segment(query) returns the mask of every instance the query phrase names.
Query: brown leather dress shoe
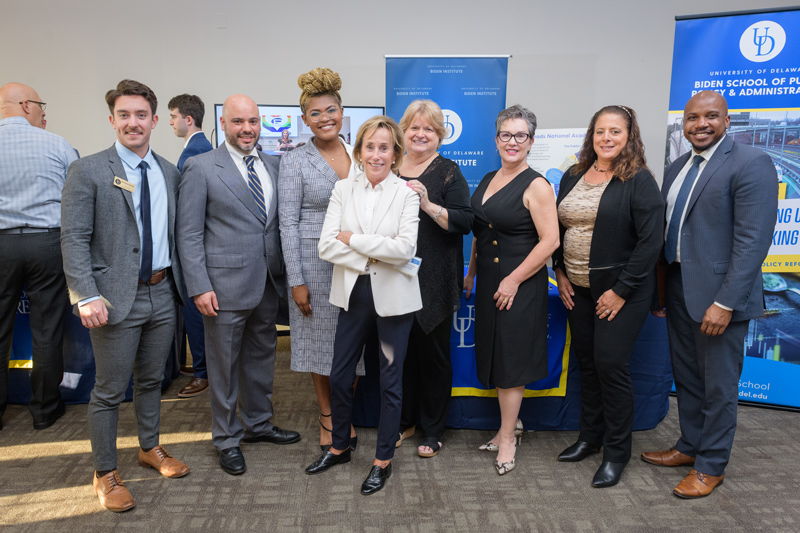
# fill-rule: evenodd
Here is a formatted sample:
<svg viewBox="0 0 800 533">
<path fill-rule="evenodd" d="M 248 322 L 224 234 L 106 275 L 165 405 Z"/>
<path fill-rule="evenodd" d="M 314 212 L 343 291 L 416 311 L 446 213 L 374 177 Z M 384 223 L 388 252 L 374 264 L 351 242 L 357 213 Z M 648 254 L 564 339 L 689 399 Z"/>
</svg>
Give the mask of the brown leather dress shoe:
<svg viewBox="0 0 800 533">
<path fill-rule="evenodd" d="M 135 502 L 130 493 L 121 481 L 117 470 L 114 470 L 104 476 L 98 479 L 96 470 L 93 475 L 93 488 L 95 493 L 98 497 L 102 507 L 113 512 L 123 512 L 135 507 Z"/>
<path fill-rule="evenodd" d="M 673 467 L 678 466 L 692 466 L 695 462 L 695 458 L 682 453 L 673 447 L 666 451 L 645 452 L 641 454 L 641 459 L 645 462 L 656 465 Z"/>
<path fill-rule="evenodd" d="M 196 396 L 206 391 L 209 387 L 208 379 L 194 377 L 184 388 L 179 391 L 178 396 L 180 398 L 188 398 Z"/>
<path fill-rule="evenodd" d="M 159 445 L 146 452 L 140 448 L 139 453 L 139 464 L 144 467 L 150 467 L 159 471 L 164 477 L 175 478 L 182 477 L 189 473 L 189 467 L 180 461 L 174 458 L 167 453 L 162 446 Z"/>
<path fill-rule="evenodd" d="M 713 491 L 715 487 L 722 484 L 724 479 L 725 475 L 719 476 L 713 476 L 701 473 L 693 469 L 674 489 L 673 493 L 680 498 L 689 499 L 699 498 L 708 496 Z"/>
</svg>

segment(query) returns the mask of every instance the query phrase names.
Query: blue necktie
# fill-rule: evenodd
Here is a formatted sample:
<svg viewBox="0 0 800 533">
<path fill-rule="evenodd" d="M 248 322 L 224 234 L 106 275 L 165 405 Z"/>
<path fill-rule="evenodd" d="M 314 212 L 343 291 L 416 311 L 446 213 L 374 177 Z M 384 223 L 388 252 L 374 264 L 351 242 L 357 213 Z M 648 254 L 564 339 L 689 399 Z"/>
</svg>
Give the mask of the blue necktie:
<svg viewBox="0 0 800 533">
<path fill-rule="evenodd" d="M 263 221 L 266 221 L 266 210 L 263 190 L 259 179 L 254 167 L 255 156 L 245 156 L 244 159 L 248 172 L 247 181 L 248 187 L 254 198 L 259 209 Z"/>
<path fill-rule="evenodd" d="M 151 209 L 149 185 L 147 173 L 148 163 L 141 161 L 139 165 L 141 172 L 141 182 L 140 205 L 142 224 L 142 247 L 140 273 L 139 277 L 142 282 L 147 283 L 152 276 L 153 247 L 151 221 Z"/>
<path fill-rule="evenodd" d="M 679 232 L 682 217 L 691 191 L 698 174 L 700 164 L 705 160 L 702 156 L 696 155 L 693 160 L 693 165 L 689 170 L 682 184 L 674 205 L 667 232 L 665 247 L 665 258 L 670 265 L 677 259 L 677 248 Z"/>
</svg>

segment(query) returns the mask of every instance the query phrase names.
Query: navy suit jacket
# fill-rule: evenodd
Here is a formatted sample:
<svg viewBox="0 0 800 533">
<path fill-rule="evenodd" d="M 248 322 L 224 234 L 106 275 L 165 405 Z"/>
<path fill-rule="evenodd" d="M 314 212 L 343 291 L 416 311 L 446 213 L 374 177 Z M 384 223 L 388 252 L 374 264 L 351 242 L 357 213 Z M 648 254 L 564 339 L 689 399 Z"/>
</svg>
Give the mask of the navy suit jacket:
<svg viewBox="0 0 800 533">
<path fill-rule="evenodd" d="M 199 133 L 191 137 L 189 142 L 181 154 L 177 164 L 178 169 L 182 174 L 184 164 L 188 158 L 211 151 L 213 148 L 211 144 L 202 132 Z"/>
<path fill-rule="evenodd" d="M 778 196 L 778 184 L 777 173 L 770 157 L 762 150 L 734 142 L 730 136 L 725 136 L 700 175 L 690 198 L 681 232 L 680 257 L 684 299 L 691 318 L 697 322 L 702 322 L 705 311 L 715 302 L 733 309 L 732 321 L 748 320 L 762 315 L 764 310 L 761 267 L 770 247 L 777 216 Z M 679 158 L 666 169 L 662 191 L 665 201 L 673 183 L 683 167 L 694 152 L 690 151 Z"/>
</svg>

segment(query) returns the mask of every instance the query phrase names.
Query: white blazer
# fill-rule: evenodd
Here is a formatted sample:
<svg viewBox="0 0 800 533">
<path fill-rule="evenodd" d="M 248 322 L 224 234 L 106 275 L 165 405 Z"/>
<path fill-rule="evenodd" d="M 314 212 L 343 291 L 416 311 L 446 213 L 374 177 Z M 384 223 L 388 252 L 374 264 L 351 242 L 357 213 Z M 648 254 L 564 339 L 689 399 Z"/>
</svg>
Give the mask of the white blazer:
<svg viewBox="0 0 800 533">
<path fill-rule="evenodd" d="M 321 232 L 318 248 L 321 258 L 334 264 L 330 301 L 334 305 L 347 311 L 351 293 L 359 275 L 369 266 L 375 309 L 379 316 L 395 316 L 413 312 L 422 308 L 418 277 L 410 277 L 394 269 L 394 265 L 404 265 L 415 255 L 419 220 L 419 196 L 392 172 L 383 182 L 384 189 L 374 211 L 371 228 L 364 227 L 365 206 L 364 201 L 366 175 L 360 172 L 335 184 Z M 335 238 L 341 230 L 353 232 L 349 247 Z"/>
</svg>

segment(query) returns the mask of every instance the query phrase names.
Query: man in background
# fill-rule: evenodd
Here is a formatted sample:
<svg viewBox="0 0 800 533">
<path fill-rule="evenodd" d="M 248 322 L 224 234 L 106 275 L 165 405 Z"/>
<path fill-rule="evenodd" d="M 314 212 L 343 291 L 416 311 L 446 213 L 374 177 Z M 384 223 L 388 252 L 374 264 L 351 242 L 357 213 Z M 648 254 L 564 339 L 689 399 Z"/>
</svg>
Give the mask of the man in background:
<svg viewBox="0 0 800 533">
<path fill-rule="evenodd" d="M 168 104 L 170 115 L 170 124 L 173 128 L 176 136 L 185 140 L 184 148 L 177 163 L 177 167 L 182 173 L 185 162 L 189 158 L 212 150 L 212 146 L 203 133 L 202 126 L 205 110 L 203 101 L 197 95 L 181 94 L 171 99 Z M 181 363 L 181 373 L 194 375 L 189 383 L 179 391 L 178 396 L 182 398 L 190 398 L 198 395 L 209 389 L 205 357 L 204 327 L 202 317 L 191 298 L 186 295 L 185 284 L 182 288 L 186 306 L 182 307 L 183 322 L 192 356 L 192 367 L 186 366 L 186 353 L 183 349 L 180 355 Z"/>
<path fill-rule="evenodd" d="M 63 326 L 68 302 L 60 248 L 61 206 L 62 191 L 69 165 L 77 159 L 76 151 L 60 136 L 44 131 L 45 104 L 34 89 L 20 83 L 8 83 L 0 87 L 0 218 L 0 430 L 8 399 L 9 360 L 16 313 L 24 287 L 30 302 L 30 317 L 33 367 L 31 373 L 32 397 L 29 404 L 35 430 L 46 429 L 65 413 L 65 407 L 58 389 L 63 376 Z"/>
</svg>

